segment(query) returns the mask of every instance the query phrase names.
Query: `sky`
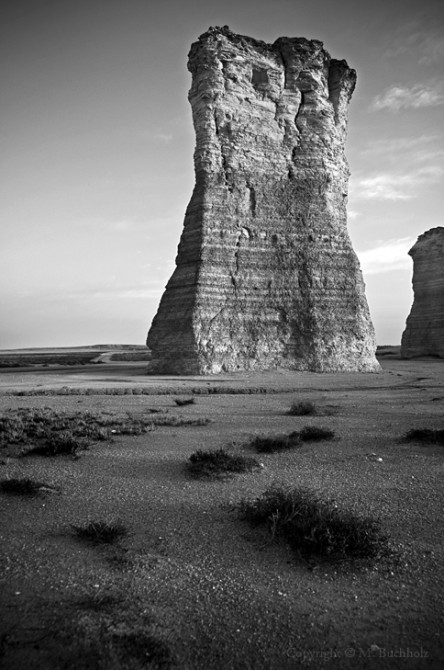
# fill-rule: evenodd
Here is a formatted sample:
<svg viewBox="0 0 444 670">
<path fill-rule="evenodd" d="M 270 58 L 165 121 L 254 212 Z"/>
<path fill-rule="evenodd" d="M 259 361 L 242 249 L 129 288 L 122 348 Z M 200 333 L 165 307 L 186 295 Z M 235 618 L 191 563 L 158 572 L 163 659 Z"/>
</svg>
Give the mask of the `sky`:
<svg viewBox="0 0 444 670">
<path fill-rule="evenodd" d="M 186 208 L 194 186 L 194 133 L 187 95 L 191 82 L 186 60 L 191 45 L 209 26 L 228 25 L 234 31 L 273 43 L 280 36 L 320 39 L 329 53 L 357 70 L 358 83 L 349 108 L 349 129 L 346 151 L 351 171 L 348 206 L 348 228 L 361 264 L 378 344 L 399 344 L 412 301 L 412 261 L 407 252 L 421 233 L 444 224 L 444 4 L 439 0 L 272 0 L 164 0 L 159 4 L 146 0 L 3 0 L 0 11 L 0 349 L 118 343 L 143 344 L 174 263 Z"/>
</svg>

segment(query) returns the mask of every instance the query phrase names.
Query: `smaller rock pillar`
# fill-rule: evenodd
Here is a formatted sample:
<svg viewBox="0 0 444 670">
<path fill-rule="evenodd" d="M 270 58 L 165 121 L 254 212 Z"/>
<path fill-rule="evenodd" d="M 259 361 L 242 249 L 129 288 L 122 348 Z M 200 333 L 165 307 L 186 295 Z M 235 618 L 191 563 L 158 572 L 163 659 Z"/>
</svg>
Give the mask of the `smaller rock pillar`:
<svg viewBox="0 0 444 670">
<path fill-rule="evenodd" d="M 444 227 L 436 227 L 422 234 L 409 252 L 414 264 L 413 275 L 413 282 L 414 302 L 406 323 L 406 328 L 402 336 L 401 349 L 401 357 L 410 358 L 422 356 L 435 356 L 444 358 Z"/>
</svg>

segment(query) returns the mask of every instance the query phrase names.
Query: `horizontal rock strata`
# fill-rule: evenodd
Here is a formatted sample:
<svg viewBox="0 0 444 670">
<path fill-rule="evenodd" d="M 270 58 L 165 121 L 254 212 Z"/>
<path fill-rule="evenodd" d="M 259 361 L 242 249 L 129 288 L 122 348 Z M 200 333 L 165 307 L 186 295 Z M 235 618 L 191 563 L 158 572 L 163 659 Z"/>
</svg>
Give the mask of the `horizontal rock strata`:
<svg viewBox="0 0 444 670">
<path fill-rule="evenodd" d="M 430 355 L 444 358 L 444 227 L 436 227 L 422 234 L 409 252 L 414 264 L 413 273 L 413 285 L 414 299 L 411 311 L 407 319 L 406 328 L 402 336 L 401 351 L 401 356 L 405 358 Z"/>
<path fill-rule="evenodd" d="M 348 104 L 355 86 L 356 75 L 346 62 L 332 59 L 320 41 L 301 38 L 280 38 L 273 44 L 234 34 L 227 28 L 208 30 L 190 49 L 188 67 L 193 76 L 189 96 L 196 135 L 195 164 L 196 183 L 186 215 L 174 271 L 163 296 L 146 341 L 153 355 L 149 373 L 198 374 L 278 368 L 319 371 L 356 370 L 377 370 L 374 335 L 364 291 L 362 275 L 346 229 L 346 206 L 349 171 L 344 154 Z"/>
</svg>

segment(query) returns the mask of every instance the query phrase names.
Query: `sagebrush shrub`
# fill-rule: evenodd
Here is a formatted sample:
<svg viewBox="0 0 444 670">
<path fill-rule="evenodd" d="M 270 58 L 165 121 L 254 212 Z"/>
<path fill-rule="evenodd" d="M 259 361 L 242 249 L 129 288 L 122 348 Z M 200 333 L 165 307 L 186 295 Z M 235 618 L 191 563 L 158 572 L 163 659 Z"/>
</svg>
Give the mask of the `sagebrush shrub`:
<svg viewBox="0 0 444 670">
<path fill-rule="evenodd" d="M 44 483 L 33 480 L 29 478 L 11 478 L 0 481 L 0 490 L 4 493 L 15 495 L 25 495 L 33 496 L 38 494 L 43 488 L 48 487 Z"/>
<path fill-rule="evenodd" d="M 256 459 L 236 454 L 230 454 L 222 448 L 215 450 L 199 450 L 191 455 L 187 464 L 187 469 L 194 477 L 211 478 L 215 478 L 229 475 L 237 473 L 248 472 L 257 467 L 261 467 Z"/>
<path fill-rule="evenodd" d="M 84 526 L 70 525 L 74 533 L 79 539 L 101 544 L 111 544 L 128 535 L 128 530 L 121 521 L 109 522 L 101 520 L 97 521 L 93 521 Z"/>
<path fill-rule="evenodd" d="M 293 403 L 290 408 L 287 414 L 294 416 L 300 416 L 315 415 L 317 412 L 315 405 L 310 401 L 299 401 Z"/>
<path fill-rule="evenodd" d="M 352 511 L 339 508 L 334 501 L 322 499 L 314 492 L 305 488 L 286 489 L 279 487 L 270 487 L 258 498 L 252 501 L 242 500 L 238 507 L 240 517 L 255 526 L 265 524 L 269 527 L 272 537 L 285 539 L 293 549 L 304 555 L 317 555 L 325 557 L 350 557 L 375 558 L 387 550 L 388 537 L 381 529 L 380 520 L 372 517 L 359 515 Z"/>
<path fill-rule="evenodd" d="M 410 442 L 410 441 L 433 444 L 437 444 L 444 445 L 444 429 L 411 429 L 403 436 L 403 441 Z"/>
<path fill-rule="evenodd" d="M 250 446 L 255 449 L 259 453 L 273 453 L 279 451 L 288 450 L 301 445 L 300 434 L 296 431 L 294 431 L 288 435 L 270 436 L 257 436 L 250 442 Z"/>
<path fill-rule="evenodd" d="M 333 439 L 335 435 L 333 431 L 329 429 L 321 427 L 315 426 L 305 426 L 300 432 L 300 439 L 303 441 L 314 441 L 329 440 Z"/>
</svg>

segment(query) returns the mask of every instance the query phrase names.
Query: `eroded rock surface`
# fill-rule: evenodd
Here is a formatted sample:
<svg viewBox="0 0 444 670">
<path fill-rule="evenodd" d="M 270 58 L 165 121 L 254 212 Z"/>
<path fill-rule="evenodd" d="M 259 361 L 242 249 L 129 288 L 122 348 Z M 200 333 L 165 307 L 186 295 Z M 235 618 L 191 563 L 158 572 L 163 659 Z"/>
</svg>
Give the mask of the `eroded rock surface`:
<svg viewBox="0 0 444 670">
<path fill-rule="evenodd" d="M 346 206 L 349 171 L 344 152 L 348 104 L 355 86 L 356 74 L 345 62 L 330 58 L 321 41 L 284 37 L 271 44 L 234 34 L 227 28 L 210 28 L 191 48 L 188 65 L 193 80 L 189 94 L 196 135 L 195 164 L 196 184 L 186 214 L 174 272 L 166 288 L 146 341 L 153 355 L 149 373 L 197 374 L 281 368 L 320 371 L 355 370 L 371 371 L 376 369 L 374 332 L 369 315 L 359 263 L 351 245 L 346 226 Z"/>
<path fill-rule="evenodd" d="M 408 358 L 429 355 L 438 356 L 444 358 L 444 227 L 436 227 L 422 234 L 409 252 L 414 264 L 413 273 L 413 285 L 414 299 L 411 311 L 406 323 L 406 328 L 402 336 L 401 351 L 401 357 Z"/>
</svg>

